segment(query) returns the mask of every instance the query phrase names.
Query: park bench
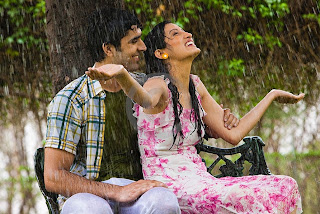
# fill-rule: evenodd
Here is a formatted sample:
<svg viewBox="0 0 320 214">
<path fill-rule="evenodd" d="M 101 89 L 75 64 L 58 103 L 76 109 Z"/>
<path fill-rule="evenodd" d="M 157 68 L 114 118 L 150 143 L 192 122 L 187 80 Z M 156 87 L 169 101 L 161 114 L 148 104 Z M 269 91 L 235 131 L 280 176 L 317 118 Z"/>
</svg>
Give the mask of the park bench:
<svg viewBox="0 0 320 214">
<path fill-rule="evenodd" d="M 214 154 L 218 157 L 207 167 L 208 172 L 212 174 L 212 170 L 216 167 L 221 160 L 225 163 L 219 166 L 220 174 L 212 175 L 218 178 L 228 176 L 238 177 L 243 176 L 244 164 L 246 162 L 250 163 L 249 175 L 259 175 L 257 174 L 271 175 L 270 171 L 267 166 L 264 155 L 263 150 L 264 143 L 261 138 L 256 136 L 248 137 L 243 139 L 244 143 L 242 145 L 231 148 L 226 148 L 224 149 L 206 145 L 202 143 L 196 146 L 198 152 L 205 152 Z M 43 173 L 44 165 L 44 148 L 38 148 L 35 153 L 34 158 L 34 164 L 36 175 L 37 180 L 41 191 L 46 201 L 47 206 L 50 214 L 59 214 L 59 209 L 57 199 L 58 195 L 54 193 L 48 192 L 45 188 Z M 240 153 L 240 157 L 233 161 L 232 158 L 233 155 L 239 155 Z"/>
</svg>

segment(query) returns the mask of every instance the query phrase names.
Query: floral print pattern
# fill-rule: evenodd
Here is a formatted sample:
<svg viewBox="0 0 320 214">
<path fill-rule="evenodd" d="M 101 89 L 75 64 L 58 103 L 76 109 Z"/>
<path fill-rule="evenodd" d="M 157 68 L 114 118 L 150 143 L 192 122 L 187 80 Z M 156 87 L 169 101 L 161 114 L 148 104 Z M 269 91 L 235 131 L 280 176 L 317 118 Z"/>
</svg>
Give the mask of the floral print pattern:
<svg viewBox="0 0 320 214">
<path fill-rule="evenodd" d="M 290 213 L 297 207 L 297 213 L 302 213 L 301 200 L 296 181 L 291 177 L 280 175 L 264 175 L 237 177 L 232 177 L 216 178 L 207 172 L 207 168 L 198 154 L 194 146 L 201 141 L 195 128 L 195 120 L 192 111 L 185 108 L 180 116 L 182 130 L 184 137 L 178 136 L 174 144 L 172 130 L 174 122 L 174 116 L 172 104 L 171 93 L 168 88 L 169 98 L 169 103 L 167 107 L 164 111 L 157 114 L 145 114 L 142 107 L 136 104 L 134 107 L 135 112 L 133 116 L 137 117 L 139 145 L 144 178 L 161 181 L 167 184 L 177 197 L 183 214 L 199 213 L 203 214 L 220 213 Z M 190 75 L 196 86 L 199 84 L 199 78 L 194 75 Z M 205 113 L 202 108 L 201 117 L 203 117 Z M 201 102 L 199 94 L 197 99 Z M 168 79 L 164 80 L 169 83 Z"/>
</svg>

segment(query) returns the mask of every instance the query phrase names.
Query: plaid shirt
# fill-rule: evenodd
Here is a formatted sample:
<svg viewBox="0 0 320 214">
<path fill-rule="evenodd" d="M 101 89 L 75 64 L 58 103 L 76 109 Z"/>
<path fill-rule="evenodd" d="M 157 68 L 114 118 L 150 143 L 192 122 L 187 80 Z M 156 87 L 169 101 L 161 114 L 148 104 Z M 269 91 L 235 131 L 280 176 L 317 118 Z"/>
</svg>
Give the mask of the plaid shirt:
<svg viewBox="0 0 320 214">
<path fill-rule="evenodd" d="M 48 110 L 47 125 L 46 142 L 45 147 L 50 147 L 64 150 L 75 155 L 75 160 L 70 170 L 71 172 L 87 178 L 93 180 L 98 177 L 102 158 L 103 150 L 105 127 L 105 104 L 104 100 L 106 95 L 99 82 L 95 80 L 90 79 L 87 75 L 83 75 L 70 83 L 56 95 L 49 105 Z"/>
<path fill-rule="evenodd" d="M 105 110 L 105 101 L 106 95 L 99 82 L 95 80 L 90 79 L 87 75 L 83 75 L 70 83 L 56 95 L 49 105 L 48 110 L 47 125 L 46 142 L 45 147 L 48 147 L 62 149 L 75 155 L 75 160 L 70 169 L 71 172 L 91 180 L 94 180 L 98 178 L 102 160 L 105 130 L 105 121 L 106 117 Z M 142 85 L 146 80 L 146 75 L 143 73 L 129 73 Z"/>
</svg>

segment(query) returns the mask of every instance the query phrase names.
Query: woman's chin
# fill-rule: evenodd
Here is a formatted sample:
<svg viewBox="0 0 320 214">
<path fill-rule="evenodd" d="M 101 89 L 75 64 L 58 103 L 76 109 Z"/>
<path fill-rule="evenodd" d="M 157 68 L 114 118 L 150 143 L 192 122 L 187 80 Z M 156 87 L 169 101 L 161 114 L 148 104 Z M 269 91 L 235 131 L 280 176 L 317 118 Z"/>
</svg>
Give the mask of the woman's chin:
<svg viewBox="0 0 320 214">
<path fill-rule="evenodd" d="M 201 51 L 198 47 L 196 53 L 197 51 L 197 55 L 199 55 Z"/>
<path fill-rule="evenodd" d="M 190 51 L 186 52 L 178 57 L 176 58 L 179 60 L 183 61 L 188 60 L 186 61 L 192 60 L 192 61 L 200 54 L 201 50 L 199 48 L 195 48 L 192 50 L 188 50 Z"/>
<path fill-rule="evenodd" d="M 201 50 L 198 48 L 197 48 L 193 51 L 192 55 L 193 59 L 195 58 L 200 54 Z"/>
</svg>

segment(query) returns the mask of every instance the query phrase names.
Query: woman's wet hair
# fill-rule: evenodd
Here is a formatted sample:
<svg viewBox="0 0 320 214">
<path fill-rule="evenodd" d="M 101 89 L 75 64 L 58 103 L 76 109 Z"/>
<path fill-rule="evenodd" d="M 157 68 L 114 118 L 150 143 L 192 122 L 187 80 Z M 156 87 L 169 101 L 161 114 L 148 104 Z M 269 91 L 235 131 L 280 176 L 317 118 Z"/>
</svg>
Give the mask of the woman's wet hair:
<svg viewBox="0 0 320 214">
<path fill-rule="evenodd" d="M 170 79 L 169 71 L 170 65 L 165 63 L 165 61 L 156 57 L 154 53 L 158 49 L 164 49 L 167 45 L 165 41 L 165 33 L 164 29 L 167 24 L 172 23 L 168 21 L 164 21 L 155 26 L 151 31 L 145 38 L 144 40 L 147 50 L 144 52 L 146 64 L 146 74 L 168 74 L 164 76 L 166 76 Z M 168 86 L 172 95 L 173 107 L 175 120 L 174 121 L 173 132 L 173 136 L 174 140 L 172 146 L 174 146 L 176 140 L 179 133 L 182 138 L 184 137 L 181 126 L 181 122 L 179 117 L 183 111 L 183 107 L 179 101 L 179 93 L 177 88 L 171 80 Z M 191 97 L 192 107 L 192 111 L 191 115 L 195 115 L 195 129 L 201 138 L 201 131 L 204 126 L 200 116 L 200 106 L 199 101 L 197 97 L 195 86 L 191 78 L 190 77 L 189 86 L 189 92 Z"/>
</svg>

